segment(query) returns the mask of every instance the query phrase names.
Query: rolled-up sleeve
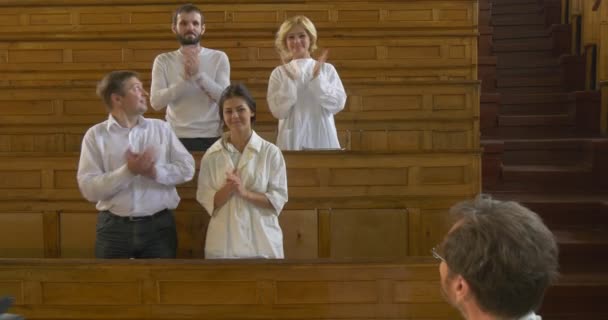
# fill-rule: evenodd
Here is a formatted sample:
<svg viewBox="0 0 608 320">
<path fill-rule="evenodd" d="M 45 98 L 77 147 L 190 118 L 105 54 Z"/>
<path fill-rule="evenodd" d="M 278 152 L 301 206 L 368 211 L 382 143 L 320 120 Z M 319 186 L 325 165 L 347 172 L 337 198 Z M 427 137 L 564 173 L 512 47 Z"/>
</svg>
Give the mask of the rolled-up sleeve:
<svg viewBox="0 0 608 320">
<path fill-rule="evenodd" d="M 215 195 L 218 189 L 212 187 L 212 176 L 214 168 L 212 168 L 213 163 L 211 154 L 207 153 L 203 156 L 201 161 L 200 168 L 197 185 L 196 199 L 200 203 L 210 216 L 214 216 L 213 215 L 215 209 L 214 204 L 214 199 Z"/>
<path fill-rule="evenodd" d="M 282 154 L 278 147 L 274 146 L 271 150 L 270 161 L 268 166 L 270 175 L 267 190 L 265 194 L 275 210 L 275 214 L 279 215 L 288 200 L 288 191 L 287 182 L 286 165 Z"/>
</svg>

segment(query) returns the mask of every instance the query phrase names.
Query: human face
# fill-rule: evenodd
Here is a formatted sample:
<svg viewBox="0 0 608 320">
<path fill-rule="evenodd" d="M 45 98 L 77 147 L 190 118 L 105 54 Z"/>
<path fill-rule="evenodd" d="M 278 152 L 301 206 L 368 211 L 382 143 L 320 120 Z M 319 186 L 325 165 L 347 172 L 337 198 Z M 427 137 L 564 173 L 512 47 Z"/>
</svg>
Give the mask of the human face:
<svg viewBox="0 0 608 320">
<path fill-rule="evenodd" d="M 310 38 L 308 34 L 304 28 L 300 25 L 296 25 L 287 33 L 285 39 L 287 47 L 293 59 L 310 58 L 310 54 L 309 50 L 310 46 Z"/>
<path fill-rule="evenodd" d="M 201 15 L 197 12 L 183 12 L 178 14 L 176 24 L 171 27 L 173 31 L 181 45 L 195 45 L 199 43 L 201 35 L 205 32 L 205 26 L 201 22 Z"/>
<path fill-rule="evenodd" d="M 245 100 L 239 97 L 232 97 L 224 101 L 222 110 L 224 121 L 227 127 L 232 131 L 240 131 L 242 132 L 251 130 L 251 119 L 254 115 L 250 108 L 245 101 Z"/>
<path fill-rule="evenodd" d="M 123 87 L 123 94 L 118 97 L 118 103 L 127 115 L 140 115 L 146 112 L 148 107 L 148 103 L 147 100 L 149 95 L 148 94 L 143 87 L 142 83 L 136 77 L 132 77 L 124 82 Z"/>
</svg>

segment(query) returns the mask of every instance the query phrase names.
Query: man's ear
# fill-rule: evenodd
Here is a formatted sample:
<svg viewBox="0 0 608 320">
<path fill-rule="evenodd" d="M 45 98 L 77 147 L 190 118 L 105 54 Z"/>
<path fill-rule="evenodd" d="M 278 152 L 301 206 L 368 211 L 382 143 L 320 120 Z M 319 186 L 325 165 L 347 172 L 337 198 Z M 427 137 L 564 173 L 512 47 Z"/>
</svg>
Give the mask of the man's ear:
<svg viewBox="0 0 608 320">
<path fill-rule="evenodd" d="M 457 302 L 461 302 L 464 301 L 470 297 L 470 293 L 471 293 L 469 284 L 468 283 L 465 278 L 458 274 L 450 284 L 452 287 L 452 291 Z"/>
<path fill-rule="evenodd" d="M 172 24 L 171 29 L 174 34 L 177 34 L 176 25 L 177 24 Z"/>
<path fill-rule="evenodd" d="M 204 24 L 203 23 L 201 27 L 201 31 L 200 35 L 202 36 L 204 33 L 206 29 L 206 25 Z"/>
<path fill-rule="evenodd" d="M 114 94 L 111 94 L 111 98 L 112 106 L 117 106 L 121 104 L 122 100 L 122 96 L 116 93 L 112 93 Z"/>
</svg>

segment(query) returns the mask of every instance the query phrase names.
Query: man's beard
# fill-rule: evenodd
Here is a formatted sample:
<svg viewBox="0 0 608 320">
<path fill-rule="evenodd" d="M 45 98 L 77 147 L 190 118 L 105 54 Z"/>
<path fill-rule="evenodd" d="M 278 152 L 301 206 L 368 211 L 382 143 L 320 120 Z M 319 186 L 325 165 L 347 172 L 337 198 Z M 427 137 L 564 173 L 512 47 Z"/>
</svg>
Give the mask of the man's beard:
<svg viewBox="0 0 608 320">
<path fill-rule="evenodd" d="M 181 45 L 195 45 L 199 43 L 200 41 L 200 34 L 198 34 L 194 33 L 194 37 L 190 38 L 187 37 L 189 34 L 185 36 L 182 36 L 178 34 L 176 37 L 178 41 Z"/>
</svg>

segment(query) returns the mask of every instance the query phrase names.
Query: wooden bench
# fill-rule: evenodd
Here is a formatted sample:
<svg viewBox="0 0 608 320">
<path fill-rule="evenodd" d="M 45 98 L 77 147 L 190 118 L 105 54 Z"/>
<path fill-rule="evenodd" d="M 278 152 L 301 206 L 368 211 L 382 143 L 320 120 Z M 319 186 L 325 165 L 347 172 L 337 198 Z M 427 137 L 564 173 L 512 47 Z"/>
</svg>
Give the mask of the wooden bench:
<svg viewBox="0 0 608 320">
<path fill-rule="evenodd" d="M 0 292 L 16 296 L 16 306 L 10 311 L 23 315 L 28 319 L 151 319 L 242 319 L 246 318 L 269 319 L 456 319 L 459 313 L 443 301 L 440 293 L 437 263 L 428 258 L 409 258 L 392 261 L 214 261 L 170 260 L 144 261 L 45 260 L 0 260 Z"/>
<path fill-rule="evenodd" d="M 394 154 L 347 152 L 285 152 L 288 170 L 289 200 L 281 221 L 285 229 L 286 253 L 295 257 L 398 257 L 412 255 L 427 255 L 431 247 L 437 243 L 445 232 L 446 210 L 457 201 L 473 197 L 480 188 L 479 153 L 404 153 Z M 0 257 L 88 257 L 92 255 L 96 212 L 93 205 L 82 198 L 76 183 L 77 153 L 43 154 L 29 153 L 27 157 L 17 154 L 0 154 Z M 198 257 L 202 253 L 204 234 L 208 217 L 195 199 L 196 182 L 192 181 L 177 188 L 182 201 L 176 212 L 180 237 L 180 257 Z M 198 166 L 202 154 L 195 154 Z"/>
<path fill-rule="evenodd" d="M 430 82 L 410 81 L 349 81 L 345 83 L 348 96 L 346 108 L 335 117 L 342 146 L 350 150 L 392 151 L 453 150 L 475 149 L 478 145 L 479 99 L 479 83 L 475 81 L 434 81 Z M 83 133 L 91 126 L 107 118 L 107 112 L 99 98 L 95 96 L 93 87 L 84 86 L 78 87 L 68 86 L 7 88 L 0 90 L 0 121 L 4 124 L 0 129 L 0 152 L 46 152 L 79 151 Z M 271 115 L 266 102 L 267 81 L 247 83 L 258 104 L 256 130 L 269 140 L 274 141 L 276 137 L 277 120 Z M 164 118 L 164 110 L 157 112 L 151 109 L 147 112 L 149 117 Z"/>
</svg>

